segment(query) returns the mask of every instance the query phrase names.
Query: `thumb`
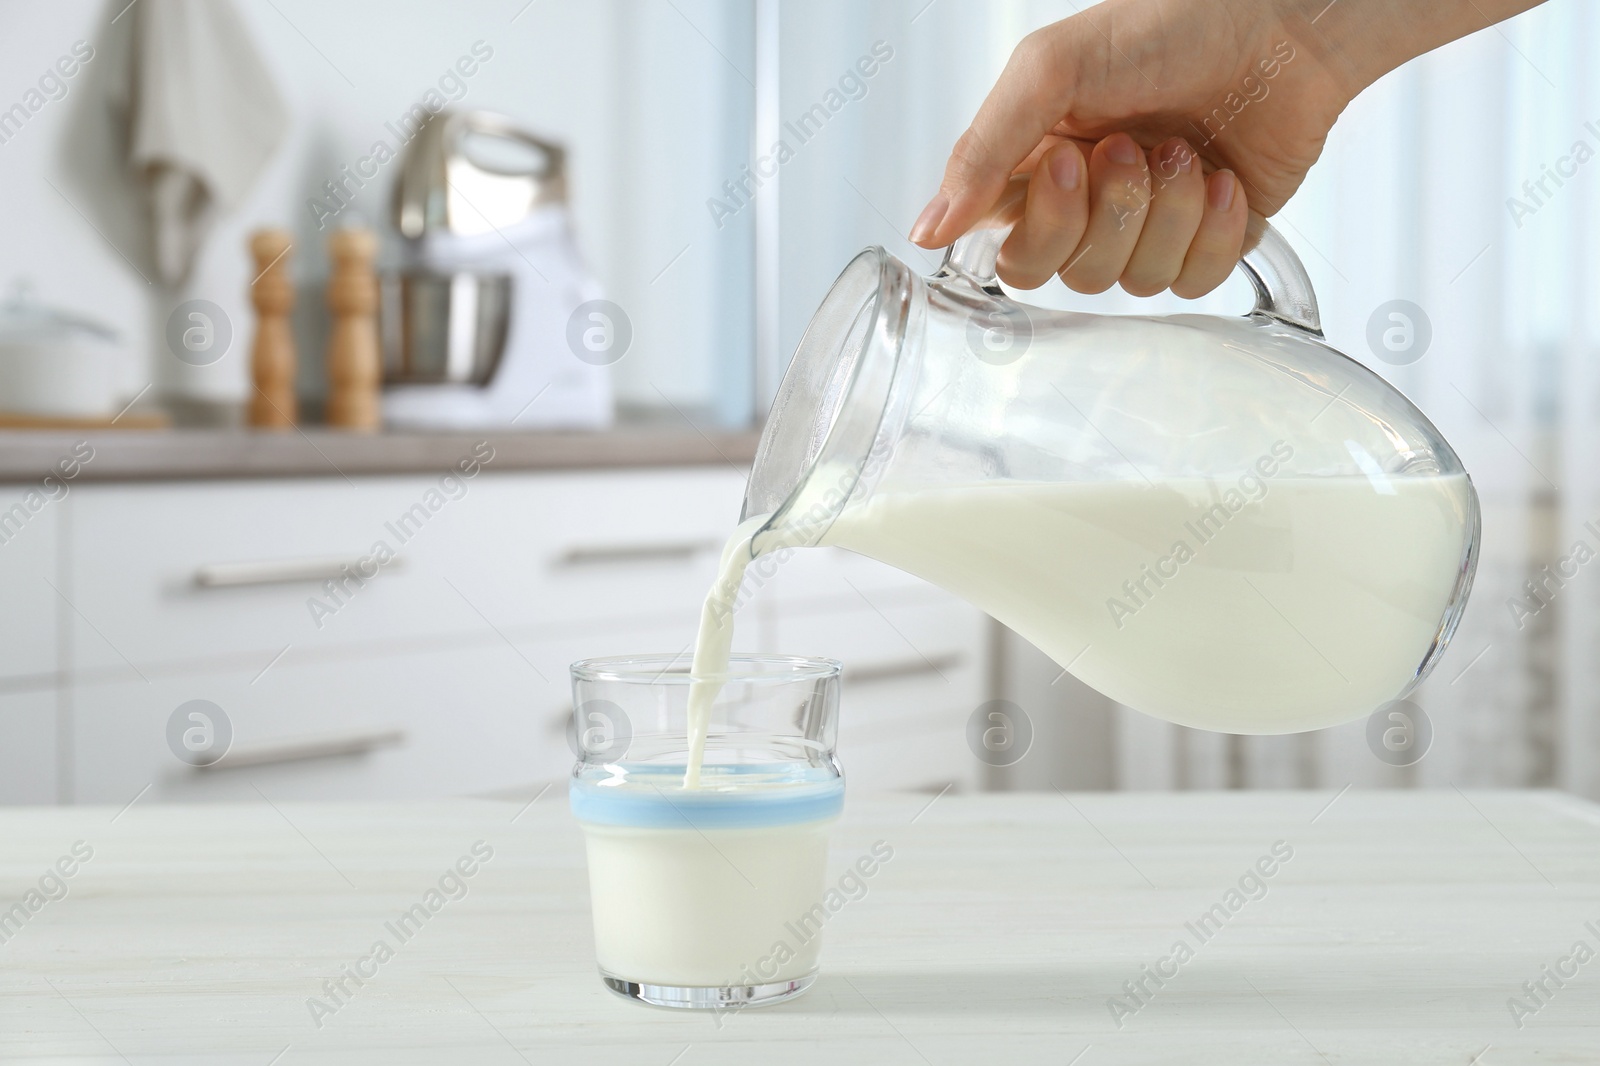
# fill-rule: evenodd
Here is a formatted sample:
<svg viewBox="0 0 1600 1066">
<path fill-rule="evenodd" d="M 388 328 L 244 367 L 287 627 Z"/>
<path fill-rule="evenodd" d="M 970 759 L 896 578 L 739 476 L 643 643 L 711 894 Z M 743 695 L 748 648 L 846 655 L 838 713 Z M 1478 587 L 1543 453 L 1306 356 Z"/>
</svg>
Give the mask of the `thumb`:
<svg viewBox="0 0 1600 1066">
<path fill-rule="evenodd" d="M 939 193 L 928 204 L 912 229 L 911 240 L 927 248 L 949 244 L 994 208 L 1016 167 L 1025 160 L 1065 115 L 1069 98 L 1069 73 L 1056 65 L 1057 43 L 1046 34 L 1063 32 L 1066 22 L 1031 34 L 1019 43 L 996 84 L 986 98 L 969 128 L 958 140 L 947 163 Z"/>
</svg>

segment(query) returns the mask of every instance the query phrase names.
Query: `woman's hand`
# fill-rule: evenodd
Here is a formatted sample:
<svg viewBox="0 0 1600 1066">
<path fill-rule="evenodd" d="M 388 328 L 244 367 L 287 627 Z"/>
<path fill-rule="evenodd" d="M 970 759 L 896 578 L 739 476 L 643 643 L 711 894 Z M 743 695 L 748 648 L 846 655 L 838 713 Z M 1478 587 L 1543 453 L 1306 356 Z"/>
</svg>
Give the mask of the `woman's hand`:
<svg viewBox="0 0 1600 1066">
<path fill-rule="evenodd" d="M 1117 132 L 1096 143 L 1052 136 L 1018 172 L 1030 174 L 1023 215 L 1001 250 L 997 272 L 1009 285 L 1033 289 L 1057 274 L 1075 291 L 1098 294 L 1118 282 L 1132 295 L 1151 295 L 1170 288 L 1182 296 L 1198 296 L 1213 288 L 1229 275 L 1240 254 L 1249 215 L 1248 200 L 1237 177 L 1229 169 L 1206 173 L 1204 163 L 1184 137 L 1168 138 L 1147 151 L 1126 133 Z"/>
<path fill-rule="evenodd" d="M 1242 250 L 1251 213 L 1269 217 L 1284 205 L 1322 150 L 1327 133 L 1349 100 L 1376 77 L 1418 53 L 1529 6 L 1536 0 L 1240 0 L 1110 0 L 1028 35 L 1017 47 L 1002 75 L 950 156 L 941 188 L 916 222 L 911 239 L 927 248 L 947 245 L 995 209 L 1013 174 L 1031 174 L 1023 217 L 1000 252 L 999 275 L 1008 284 L 1032 289 L 1057 274 L 1074 290 L 1096 294 L 1118 282 L 1138 296 L 1169 289 L 1186 298 L 1205 294 L 1228 277 Z"/>
</svg>

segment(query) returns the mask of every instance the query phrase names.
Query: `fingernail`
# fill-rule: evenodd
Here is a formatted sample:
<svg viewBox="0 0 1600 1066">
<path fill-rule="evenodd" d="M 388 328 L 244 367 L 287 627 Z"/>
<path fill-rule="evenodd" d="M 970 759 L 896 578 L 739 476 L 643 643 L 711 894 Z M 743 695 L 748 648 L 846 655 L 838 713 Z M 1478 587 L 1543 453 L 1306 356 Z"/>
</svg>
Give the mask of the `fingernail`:
<svg viewBox="0 0 1600 1066">
<path fill-rule="evenodd" d="M 1176 138 L 1168 143 L 1163 153 L 1162 162 L 1163 168 L 1170 172 L 1174 170 L 1185 173 L 1189 172 L 1192 168 L 1194 160 L 1194 152 L 1182 138 Z"/>
<path fill-rule="evenodd" d="M 910 240 L 919 243 L 931 237 L 948 211 L 949 200 L 942 192 L 934 196 L 918 217 L 910 233 Z"/>
<path fill-rule="evenodd" d="M 1224 212 L 1230 209 L 1234 196 L 1235 179 L 1231 171 L 1223 170 L 1212 175 L 1208 185 L 1207 196 L 1209 206 L 1215 211 Z"/>
<path fill-rule="evenodd" d="M 1048 165 L 1049 173 L 1052 180 L 1063 191 L 1073 191 L 1077 189 L 1081 180 L 1082 167 L 1079 153 L 1067 148 L 1052 153 Z"/>
<path fill-rule="evenodd" d="M 1118 164 L 1125 165 L 1131 165 L 1137 163 L 1141 153 L 1136 143 L 1128 135 L 1119 133 L 1111 136 L 1106 142 L 1106 153 L 1109 159 Z"/>
</svg>

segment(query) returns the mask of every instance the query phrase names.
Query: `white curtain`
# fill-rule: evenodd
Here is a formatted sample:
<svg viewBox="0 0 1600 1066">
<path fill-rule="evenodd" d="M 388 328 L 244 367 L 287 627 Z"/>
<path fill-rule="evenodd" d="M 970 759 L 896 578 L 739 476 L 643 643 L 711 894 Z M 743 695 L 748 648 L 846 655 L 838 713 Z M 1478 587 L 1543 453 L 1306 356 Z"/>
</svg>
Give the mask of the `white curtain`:
<svg viewBox="0 0 1600 1066">
<path fill-rule="evenodd" d="M 1414 698 L 1433 724 L 1433 746 L 1420 763 L 1389 767 L 1368 750 L 1364 721 L 1300 737 L 1238 738 L 1180 729 L 1125 710 L 1107 709 L 1112 728 L 1088 731 L 1118 787 L 1338 787 L 1342 785 L 1539 785 L 1600 797 L 1600 559 L 1583 566 L 1519 627 L 1508 604 L 1580 540 L 1600 553 L 1600 485 L 1599 457 L 1600 231 L 1600 81 L 1587 58 L 1600 49 L 1600 13 L 1590 4 L 1552 4 L 1441 49 L 1390 75 L 1357 100 L 1334 129 L 1323 158 L 1279 221 L 1314 280 L 1329 341 L 1395 383 L 1429 416 L 1458 450 L 1484 505 L 1482 555 L 1471 603 L 1448 654 Z M 876 242 L 924 269 L 932 259 L 902 237 L 936 183 L 946 154 L 1022 34 L 1077 10 L 1067 3 L 791 2 L 782 6 L 781 109 L 803 112 L 875 40 L 895 49 L 862 98 L 849 104 L 784 167 L 780 246 L 780 348 L 788 353 L 834 274 L 861 245 Z M 1380 305 L 1399 298 L 1421 306 L 1433 331 L 1428 351 L 1410 365 L 1392 365 L 1368 348 L 1368 322 Z M 1179 309 L 1237 313 L 1248 305 L 1247 288 L 1236 279 L 1198 304 L 1110 295 L 1085 299 L 1056 286 L 1027 298 L 1060 306 L 1107 311 Z M 1033 682 L 1034 716 L 1092 717 L 1093 694 Z M 1056 780 L 1052 768 L 1017 768 L 1010 783 Z"/>
<path fill-rule="evenodd" d="M 1474 479 L 1483 505 L 1482 553 L 1473 597 L 1449 653 L 1413 699 L 1432 720 L 1434 746 L 1416 766 L 1396 771 L 1377 760 L 1368 748 L 1364 721 L 1301 738 L 1251 738 L 1224 742 L 1245 754 L 1229 783 L 1270 785 L 1421 784 L 1560 786 L 1595 796 L 1594 756 L 1600 707 L 1591 696 L 1598 574 L 1581 569 L 1534 614 L 1518 617 L 1509 605 L 1526 599 L 1524 585 L 1581 539 L 1600 550 L 1600 538 L 1581 529 L 1597 512 L 1599 474 L 1591 466 L 1596 415 L 1594 287 L 1600 282 L 1600 254 L 1595 251 L 1597 173 L 1576 161 L 1599 151 L 1600 85 L 1580 61 L 1600 38 L 1600 21 L 1591 5 L 1554 4 L 1430 54 L 1390 75 L 1357 100 L 1336 127 L 1323 158 L 1282 218 L 1316 285 L 1330 342 L 1371 366 L 1407 393 L 1453 443 Z M 1365 337 L 1372 312 L 1393 298 L 1420 305 L 1432 329 L 1432 345 L 1418 361 L 1400 367 L 1376 358 Z"/>
</svg>

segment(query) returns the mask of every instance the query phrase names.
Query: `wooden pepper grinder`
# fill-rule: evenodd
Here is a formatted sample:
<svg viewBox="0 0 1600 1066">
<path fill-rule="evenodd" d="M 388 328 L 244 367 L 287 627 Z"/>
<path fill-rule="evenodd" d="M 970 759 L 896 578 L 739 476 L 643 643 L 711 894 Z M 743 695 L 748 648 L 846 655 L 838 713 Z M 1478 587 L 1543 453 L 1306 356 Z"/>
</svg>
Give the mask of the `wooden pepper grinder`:
<svg viewBox="0 0 1600 1066">
<path fill-rule="evenodd" d="M 380 428 L 379 390 L 381 367 L 376 322 L 377 286 L 373 263 L 377 243 L 370 230 L 344 229 L 331 234 L 328 244 L 333 266 L 325 297 L 334 318 L 326 352 L 326 367 L 330 387 L 326 416 L 329 424 L 341 428 L 370 431 Z"/>
<path fill-rule="evenodd" d="M 295 293 L 287 270 L 292 238 L 286 230 L 269 228 L 256 231 L 250 240 L 250 250 L 255 261 L 256 279 L 249 294 L 257 314 L 257 326 L 251 354 L 251 372 L 255 387 L 248 408 L 248 423 L 254 427 L 282 429 L 293 427 L 298 416 L 294 385 L 296 370 L 296 351 L 289 319 Z"/>
</svg>

